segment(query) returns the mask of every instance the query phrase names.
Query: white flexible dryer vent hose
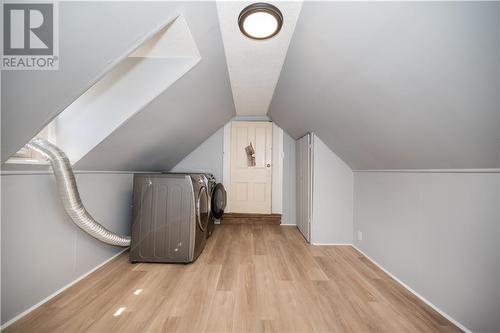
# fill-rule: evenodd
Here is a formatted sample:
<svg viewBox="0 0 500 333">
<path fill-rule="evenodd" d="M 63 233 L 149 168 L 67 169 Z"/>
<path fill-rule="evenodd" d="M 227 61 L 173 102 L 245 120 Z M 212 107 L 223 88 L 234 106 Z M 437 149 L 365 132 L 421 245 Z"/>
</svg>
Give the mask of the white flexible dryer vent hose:
<svg viewBox="0 0 500 333">
<path fill-rule="evenodd" d="M 108 230 L 100 224 L 88 213 L 83 204 L 80 197 L 72 168 L 68 158 L 65 153 L 56 146 L 45 140 L 40 138 L 34 138 L 25 146 L 36 151 L 46 157 L 50 161 L 58 186 L 60 196 L 66 212 L 76 225 L 91 236 L 105 243 L 116 246 L 126 247 L 130 246 L 130 237 L 118 235 Z"/>
</svg>

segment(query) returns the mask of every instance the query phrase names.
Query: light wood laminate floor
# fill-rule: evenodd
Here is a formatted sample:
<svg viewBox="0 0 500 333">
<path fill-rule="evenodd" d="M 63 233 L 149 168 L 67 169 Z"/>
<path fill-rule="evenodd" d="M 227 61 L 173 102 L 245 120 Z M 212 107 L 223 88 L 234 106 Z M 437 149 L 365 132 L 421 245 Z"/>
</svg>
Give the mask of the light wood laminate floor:
<svg viewBox="0 0 500 333">
<path fill-rule="evenodd" d="M 204 252 L 194 264 L 185 265 L 165 264 L 128 264 L 128 253 L 122 255 L 9 327 L 5 332 L 192 332 L 201 331 L 220 332 L 224 331 L 339 332 L 460 332 L 450 322 L 419 300 L 350 246 L 309 246 L 294 226 L 255 225 L 221 225 L 217 227 Z"/>
</svg>

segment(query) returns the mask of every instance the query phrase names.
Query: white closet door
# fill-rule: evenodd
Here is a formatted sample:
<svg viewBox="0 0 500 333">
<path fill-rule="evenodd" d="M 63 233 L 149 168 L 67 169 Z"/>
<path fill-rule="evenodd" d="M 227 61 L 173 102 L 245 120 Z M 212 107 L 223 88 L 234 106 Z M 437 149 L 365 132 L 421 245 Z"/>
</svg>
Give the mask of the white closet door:
<svg viewBox="0 0 500 333">
<path fill-rule="evenodd" d="M 296 145 L 297 149 L 296 155 L 297 161 L 297 226 L 300 231 L 308 242 L 310 242 L 310 233 L 312 217 L 312 147 L 312 138 L 311 134 L 308 134 L 298 140 Z"/>
</svg>

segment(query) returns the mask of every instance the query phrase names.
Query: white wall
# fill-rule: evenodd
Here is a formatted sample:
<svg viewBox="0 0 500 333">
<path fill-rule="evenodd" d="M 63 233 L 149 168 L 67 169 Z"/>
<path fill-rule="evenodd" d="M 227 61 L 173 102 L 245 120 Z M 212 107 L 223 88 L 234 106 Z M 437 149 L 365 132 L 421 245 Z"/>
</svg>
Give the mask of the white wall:
<svg viewBox="0 0 500 333">
<path fill-rule="evenodd" d="M 398 173 L 356 172 L 354 176 L 354 237 L 357 238 L 357 230 L 362 231 L 362 241 L 355 239 L 355 245 L 383 267 L 426 299 L 467 328 L 475 332 L 500 332 L 500 174 L 487 173 Z"/>
<path fill-rule="evenodd" d="M 311 243 L 316 244 L 352 244 L 353 208 L 353 173 L 350 167 L 332 151 L 328 148 L 325 144 L 318 136 L 314 135 L 313 142 L 313 219 L 311 226 Z"/>
<path fill-rule="evenodd" d="M 304 237 L 307 242 L 311 242 L 312 205 L 313 179 L 313 135 L 308 133 L 296 141 L 296 213 L 296 223 L 297 227 Z"/>
<path fill-rule="evenodd" d="M 187 72 L 198 62 L 200 58 L 164 59 L 160 60 L 153 58 L 138 58 L 130 57 L 121 62 L 103 78 L 84 93 L 54 119 L 50 124 L 54 126 L 59 147 L 66 152 L 72 164 L 76 163 L 113 132 L 130 119 Z"/>
<path fill-rule="evenodd" d="M 283 147 L 283 130 L 274 123 L 272 125 L 272 185 L 271 196 L 272 194 L 271 203 L 272 204 L 271 211 L 272 214 L 283 214 L 283 160 L 284 156 Z"/>
<path fill-rule="evenodd" d="M 1 319 L 3 324 L 91 270 L 116 254 L 123 249 L 104 244 L 90 237 L 73 224 L 69 217 L 65 215 L 56 187 L 55 178 L 50 174 L 2 174 L 1 179 Z M 76 174 L 82 200 L 90 213 L 107 228 L 121 234 L 130 234 L 133 174 Z"/>
<path fill-rule="evenodd" d="M 296 225 L 296 147 L 295 140 L 283 131 L 283 158 L 282 162 L 283 164 L 282 201 L 282 224 Z"/>
<path fill-rule="evenodd" d="M 184 159 L 170 170 L 174 172 L 205 172 L 212 173 L 218 182 L 222 182 L 223 176 L 223 140 L 224 132 L 223 128 L 220 128 L 188 155 Z"/>
</svg>

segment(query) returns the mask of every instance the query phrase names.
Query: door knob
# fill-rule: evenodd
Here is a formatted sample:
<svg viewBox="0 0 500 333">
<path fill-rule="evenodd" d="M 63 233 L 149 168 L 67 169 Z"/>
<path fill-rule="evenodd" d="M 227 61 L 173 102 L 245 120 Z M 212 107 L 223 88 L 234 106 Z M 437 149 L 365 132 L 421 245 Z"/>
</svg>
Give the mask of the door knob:
<svg viewBox="0 0 500 333">
<path fill-rule="evenodd" d="M 272 164 L 268 164 L 265 166 L 269 168 L 271 165 Z"/>
</svg>

